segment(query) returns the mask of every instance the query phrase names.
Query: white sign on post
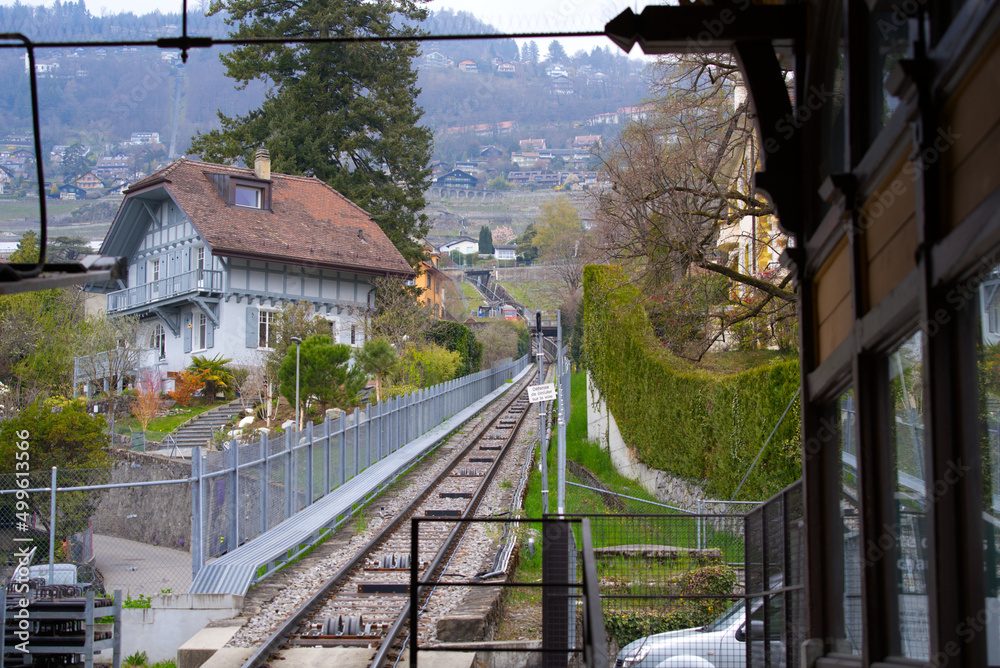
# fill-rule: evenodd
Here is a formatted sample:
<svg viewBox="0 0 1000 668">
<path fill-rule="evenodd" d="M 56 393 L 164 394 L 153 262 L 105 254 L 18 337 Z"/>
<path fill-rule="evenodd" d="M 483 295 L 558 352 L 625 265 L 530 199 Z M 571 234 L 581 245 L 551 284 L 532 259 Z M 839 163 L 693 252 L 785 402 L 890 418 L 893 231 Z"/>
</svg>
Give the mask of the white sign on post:
<svg viewBox="0 0 1000 668">
<path fill-rule="evenodd" d="M 555 383 L 548 383 L 550 384 L 532 385 L 528 386 L 529 402 L 536 403 L 557 400 Z"/>
</svg>

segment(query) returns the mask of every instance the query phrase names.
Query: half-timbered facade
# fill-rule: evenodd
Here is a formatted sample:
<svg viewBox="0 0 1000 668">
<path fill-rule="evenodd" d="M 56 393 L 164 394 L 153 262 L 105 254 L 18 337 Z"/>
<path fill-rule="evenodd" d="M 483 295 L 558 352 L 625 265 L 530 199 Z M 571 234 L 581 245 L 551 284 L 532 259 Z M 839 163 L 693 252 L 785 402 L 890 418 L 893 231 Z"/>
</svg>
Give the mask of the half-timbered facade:
<svg viewBox="0 0 1000 668">
<path fill-rule="evenodd" d="M 106 288 L 108 316 L 138 315 L 143 324 L 143 344 L 155 350 L 166 372 L 186 368 L 193 355 L 246 359 L 248 352 L 269 348 L 274 343 L 276 314 L 285 303 L 305 302 L 329 322 L 335 342 L 357 345 L 363 342 L 362 318 L 372 306 L 372 279 L 381 276 L 413 277 L 411 268 L 369 215 L 318 179 L 270 173 L 267 151 L 259 151 L 254 170 L 182 159 L 130 187 L 102 246 L 102 253 L 128 257 L 127 283 Z"/>
</svg>

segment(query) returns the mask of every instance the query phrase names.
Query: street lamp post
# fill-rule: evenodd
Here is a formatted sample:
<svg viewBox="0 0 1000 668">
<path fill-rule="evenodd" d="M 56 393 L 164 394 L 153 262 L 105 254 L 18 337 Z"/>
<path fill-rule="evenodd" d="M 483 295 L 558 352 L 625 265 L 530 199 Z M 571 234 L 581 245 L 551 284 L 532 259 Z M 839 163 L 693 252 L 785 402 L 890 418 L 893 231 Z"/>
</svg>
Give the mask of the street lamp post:
<svg viewBox="0 0 1000 668">
<path fill-rule="evenodd" d="M 296 369 L 295 392 L 295 415 L 296 429 L 301 430 L 301 422 L 299 410 L 299 380 L 300 358 L 300 349 L 302 341 L 300 337 L 291 337 L 291 339 L 296 345 Z"/>
</svg>

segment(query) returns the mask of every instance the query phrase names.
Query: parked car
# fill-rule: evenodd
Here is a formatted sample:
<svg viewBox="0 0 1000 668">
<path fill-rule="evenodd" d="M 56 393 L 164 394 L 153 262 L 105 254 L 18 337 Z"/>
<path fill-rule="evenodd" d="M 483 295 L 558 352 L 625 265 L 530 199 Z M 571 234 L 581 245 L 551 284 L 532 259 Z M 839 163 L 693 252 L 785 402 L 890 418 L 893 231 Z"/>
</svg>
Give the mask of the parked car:
<svg viewBox="0 0 1000 668">
<path fill-rule="evenodd" d="M 740 600 L 714 621 L 705 626 L 662 633 L 641 638 L 626 645 L 617 656 L 614 668 L 746 668 L 747 646 L 746 603 Z M 763 598 L 750 601 L 751 611 L 750 632 L 752 666 L 764 666 L 764 613 Z M 781 612 L 774 607 L 782 599 L 772 596 L 770 612 L 772 623 L 780 627 L 771 629 L 769 663 L 770 668 L 782 668 L 786 665 L 784 647 L 781 643 L 780 624 Z"/>
</svg>

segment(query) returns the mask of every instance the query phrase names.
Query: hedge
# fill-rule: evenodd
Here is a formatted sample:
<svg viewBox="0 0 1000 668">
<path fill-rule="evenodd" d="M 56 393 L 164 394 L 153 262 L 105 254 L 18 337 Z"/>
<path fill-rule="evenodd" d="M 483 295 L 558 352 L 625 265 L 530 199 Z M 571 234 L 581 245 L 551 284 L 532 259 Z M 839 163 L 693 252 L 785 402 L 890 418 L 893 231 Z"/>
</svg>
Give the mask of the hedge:
<svg viewBox="0 0 1000 668">
<path fill-rule="evenodd" d="M 778 362 L 727 376 L 711 375 L 674 356 L 655 337 L 643 306 L 643 296 L 618 267 L 589 266 L 584 269 L 584 347 L 589 371 L 618 424 L 624 440 L 644 464 L 699 483 L 712 498 L 730 499 L 800 384 L 798 361 Z M 738 496 L 744 500 L 764 500 L 796 480 L 801 474 L 799 403 L 797 399 Z"/>
<path fill-rule="evenodd" d="M 693 596 L 732 596 L 738 582 L 735 572 L 729 566 L 716 566 L 693 570 L 683 576 L 680 583 L 679 595 L 670 598 L 671 604 L 663 609 L 627 609 L 609 610 L 604 614 L 607 634 L 620 648 L 639 638 L 660 633 L 703 626 L 713 621 L 729 608 L 737 599 L 712 599 L 686 598 Z"/>
</svg>

